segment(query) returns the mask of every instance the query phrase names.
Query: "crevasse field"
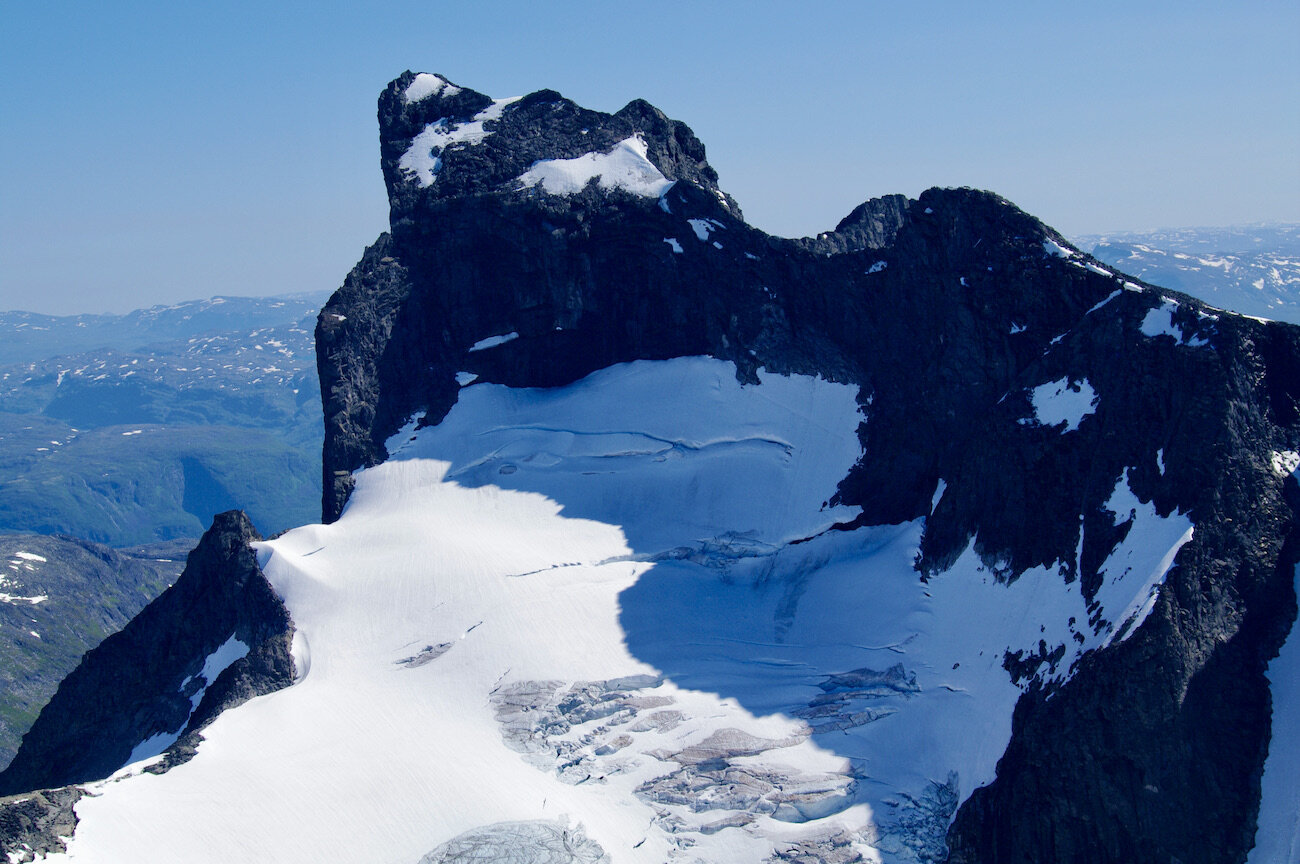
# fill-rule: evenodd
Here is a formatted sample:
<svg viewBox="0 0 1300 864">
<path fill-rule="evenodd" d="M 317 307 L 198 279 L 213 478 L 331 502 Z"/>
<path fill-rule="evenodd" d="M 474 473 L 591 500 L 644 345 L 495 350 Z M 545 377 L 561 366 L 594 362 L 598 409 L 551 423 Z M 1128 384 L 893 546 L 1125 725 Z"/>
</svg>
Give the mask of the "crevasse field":
<svg viewBox="0 0 1300 864">
<path fill-rule="evenodd" d="M 390 461 L 359 473 L 355 493 L 337 524 L 304 526 L 260 547 L 261 565 L 294 616 L 297 683 L 221 715 L 193 760 L 158 777 L 128 765 L 77 804 L 80 825 L 62 861 L 452 862 L 467 861 L 755 862 L 803 842 L 883 861 L 932 860 L 940 851 L 951 815 L 973 788 L 990 781 L 1010 735 L 1012 709 L 1021 691 L 1003 667 L 1004 653 L 1065 645 L 1064 659 L 1038 673 L 1064 681 L 1077 656 L 1126 635 L 1143 619 L 1192 523 L 1178 512 L 1162 519 L 1118 477 L 1108 506 L 1118 522 L 1136 522 L 1104 564 L 1103 617 L 1115 623 L 1094 633 L 1077 581 L 1067 585 L 1055 567 L 1031 570 L 1005 585 L 969 549 L 948 571 L 924 581 L 912 566 L 925 521 L 847 531 L 827 530 L 856 516 L 856 508 L 828 506 L 839 481 L 861 455 L 857 388 L 806 377 L 762 374 L 760 385 L 740 385 L 731 364 L 701 357 L 613 366 L 563 389 L 523 390 L 470 382 L 443 423 L 416 431 L 415 419 L 389 442 Z"/>
</svg>

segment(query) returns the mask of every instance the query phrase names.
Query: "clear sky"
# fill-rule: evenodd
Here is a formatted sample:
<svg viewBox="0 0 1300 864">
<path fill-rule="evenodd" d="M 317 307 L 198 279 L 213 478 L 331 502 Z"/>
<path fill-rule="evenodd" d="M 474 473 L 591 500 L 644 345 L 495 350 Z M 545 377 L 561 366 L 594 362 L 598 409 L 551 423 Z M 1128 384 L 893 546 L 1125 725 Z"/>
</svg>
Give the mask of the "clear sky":
<svg viewBox="0 0 1300 864">
<path fill-rule="evenodd" d="M 639 96 L 689 124 L 706 144 L 711 162 L 753 225 L 794 237 L 827 230 L 861 200 L 897 191 L 913 196 L 931 185 L 968 185 L 994 190 L 1067 234 L 1300 219 L 1300 1 L 1256 2 L 871 2 L 440 2 L 78 2 L 1 0 L 0 13 L 0 308 L 57 313 L 114 311 L 217 294 L 269 294 L 337 287 L 366 244 L 386 227 L 387 208 L 378 162 L 375 98 L 388 81 L 406 69 L 434 72 L 498 98 L 550 87 L 590 108 L 612 111 Z"/>
</svg>

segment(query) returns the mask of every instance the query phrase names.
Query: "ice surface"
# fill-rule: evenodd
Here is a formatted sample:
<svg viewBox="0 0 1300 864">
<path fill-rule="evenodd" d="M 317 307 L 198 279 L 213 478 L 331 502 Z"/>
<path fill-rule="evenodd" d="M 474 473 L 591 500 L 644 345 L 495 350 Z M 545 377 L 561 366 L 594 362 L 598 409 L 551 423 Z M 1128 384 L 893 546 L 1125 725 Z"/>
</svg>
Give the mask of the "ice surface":
<svg viewBox="0 0 1300 864">
<path fill-rule="evenodd" d="M 441 424 L 417 430 L 415 418 L 388 442 L 389 461 L 356 474 L 356 488 L 339 522 L 300 528 L 259 546 L 259 561 L 293 616 L 298 683 L 221 714 L 193 759 L 163 775 L 137 774 L 99 785 L 76 805 L 80 824 L 64 860 L 444 861 L 457 844 L 487 850 L 513 830 L 546 855 L 565 830 L 616 862 L 758 862 L 806 843 L 882 861 L 941 861 L 947 825 L 959 802 L 991 777 L 1010 736 L 1012 709 L 1029 681 L 1009 677 L 1003 659 L 1016 656 L 1025 675 L 1063 681 L 1080 653 L 1100 646 L 1145 605 L 1190 525 L 1178 513 L 1164 520 L 1117 483 L 1117 518 L 1138 520 L 1108 564 L 1099 627 L 1092 629 L 1077 580 L 1067 585 L 1056 566 L 1035 568 L 1011 582 L 968 549 L 950 569 L 923 582 L 912 568 L 925 521 L 836 532 L 859 511 L 825 504 L 861 453 L 857 389 L 814 378 L 759 373 L 760 385 L 739 384 L 734 365 L 705 357 L 617 365 L 561 389 L 521 390 L 484 382 L 465 389 Z M 1068 646 L 1062 661 L 1035 660 L 1042 644 Z"/>
<path fill-rule="evenodd" d="M 1085 314 L 1089 314 L 1103 307 L 1116 297 L 1121 295 L 1121 290 L 1116 290 L 1100 301 L 1088 310 Z"/>
<path fill-rule="evenodd" d="M 668 180 L 649 159 L 646 142 L 638 135 L 623 140 L 606 153 L 589 153 L 570 159 L 543 160 L 536 163 L 517 179 L 525 187 L 541 186 L 547 193 L 555 195 L 568 195 L 580 192 L 595 179 L 601 189 L 622 189 L 638 196 L 660 198 L 672 187 L 674 181 Z"/>
<path fill-rule="evenodd" d="M 1036 420 L 1043 425 L 1053 427 L 1065 423 L 1065 432 L 1077 429 L 1082 418 L 1095 410 L 1098 397 L 1086 378 L 1076 382 L 1064 377 L 1058 380 L 1034 387 L 1031 398 Z"/>
</svg>

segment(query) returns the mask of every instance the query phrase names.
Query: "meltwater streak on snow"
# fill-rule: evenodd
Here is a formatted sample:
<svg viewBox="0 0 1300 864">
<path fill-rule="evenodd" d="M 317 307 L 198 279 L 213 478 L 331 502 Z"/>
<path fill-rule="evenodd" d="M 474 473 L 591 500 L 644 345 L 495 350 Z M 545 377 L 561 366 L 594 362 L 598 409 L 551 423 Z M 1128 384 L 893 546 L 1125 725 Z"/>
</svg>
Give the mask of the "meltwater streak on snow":
<svg viewBox="0 0 1300 864">
<path fill-rule="evenodd" d="M 1271 738 L 1261 781 L 1261 801 L 1254 847 L 1248 855 L 1247 864 L 1266 864 L 1300 861 L 1300 639 L 1297 635 L 1297 623 L 1293 622 L 1291 631 L 1277 656 L 1270 662 L 1267 671 L 1272 697 Z M 1300 594 L 1300 565 L 1294 571 L 1296 591 Z"/>
<path fill-rule="evenodd" d="M 620 188 L 635 195 L 654 198 L 661 197 L 674 185 L 674 181 L 668 180 L 649 159 L 646 142 L 639 136 L 633 136 L 618 143 L 606 154 L 589 153 L 570 159 L 543 160 L 536 163 L 517 179 L 524 187 L 542 186 L 543 190 L 552 195 L 566 195 L 579 193 L 595 178 L 602 189 Z"/>
<path fill-rule="evenodd" d="M 81 823 L 69 851 L 72 860 L 416 861 L 442 843 L 492 824 L 567 819 L 618 861 L 660 864 L 682 851 L 703 862 L 761 861 L 782 841 L 836 833 L 874 861 L 936 860 L 956 804 L 992 775 L 1009 738 L 1012 708 L 1021 692 L 1002 667 L 1004 652 L 1075 643 L 1069 620 L 1088 621 L 1077 580 L 1068 587 L 1054 568 L 1037 568 L 1001 585 L 970 548 L 950 570 L 922 583 L 912 566 L 924 523 L 826 532 L 857 509 L 821 507 L 860 452 L 855 390 L 816 379 L 760 374 L 762 385 L 741 386 L 730 363 L 686 358 L 616 366 L 555 390 L 514 390 L 490 383 L 468 387 L 440 425 L 416 431 L 414 422 L 388 442 L 390 461 L 357 474 L 357 488 L 338 523 L 298 529 L 261 546 L 259 558 L 298 626 L 295 657 L 310 647 L 310 670 L 298 684 L 226 712 L 208 728 L 196 758 L 162 776 L 144 775 L 100 786 L 76 806 Z M 643 708 L 545 728 L 535 724 L 566 709 L 581 690 L 630 689 Z M 1135 507 L 1132 543 L 1186 529 Z M 1144 580 L 1123 576 L 1111 603 L 1120 610 L 1145 602 Z M 710 774 L 715 751 L 741 776 Z M 674 803 L 688 784 L 698 784 L 693 804 Z M 1143 560 L 1173 558 L 1153 542 Z M 1084 630 L 1091 647 L 1110 635 Z"/>
</svg>

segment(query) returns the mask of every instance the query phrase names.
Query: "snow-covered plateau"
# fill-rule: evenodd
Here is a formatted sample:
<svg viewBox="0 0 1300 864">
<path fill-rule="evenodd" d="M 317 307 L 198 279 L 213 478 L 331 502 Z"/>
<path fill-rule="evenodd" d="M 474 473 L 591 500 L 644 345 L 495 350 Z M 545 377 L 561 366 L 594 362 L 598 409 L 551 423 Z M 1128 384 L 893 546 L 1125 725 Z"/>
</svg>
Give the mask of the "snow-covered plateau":
<svg viewBox="0 0 1300 864">
<path fill-rule="evenodd" d="M 971 790 L 990 781 L 1010 737 L 1012 709 L 1028 680 L 1064 682 L 1081 654 L 1127 636 L 1143 619 L 1192 524 L 1176 511 L 1162 518 L 1118 476 L 1109 503 L 1116 524 L 1134 523 L 1102 567 L 1104 582 L 1092 609 L 1057 567 L 1035 567 L 1012 581 L 969 549 L 946 571 L 923 579 L 913 566 L 926 520 L 843 531 L 858 509 L 827 504 L 861 452 L 858 388 L 817 378 L 760 373 L 760 384 L 741 385 L 730 362 L 692 357 L 614 365 L 566 387 L 542 390 L 470 382 L 442 423 L 419 430 L 413 420 L 388 442 L 389 461 L 361 472 L 343 517 L 331 525 L 306 525 L 259 546 L 261 566 L 293 615 L 296 684 L 221 714 L 192 760 L 156 776 L 141 761 L 94 785 L 77 805 L 78 831 L 54 861 L 449 862 L 453 861 L 746 862 L 795 860 L 802 847 L 829 861 L 940 861 L 950 819 Z"/>
</svg>

